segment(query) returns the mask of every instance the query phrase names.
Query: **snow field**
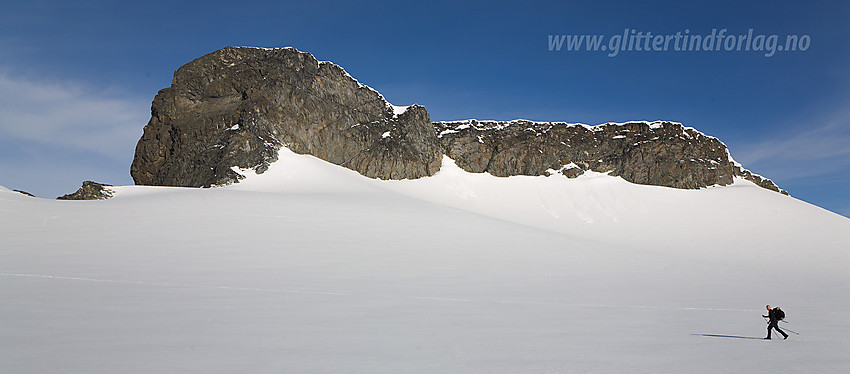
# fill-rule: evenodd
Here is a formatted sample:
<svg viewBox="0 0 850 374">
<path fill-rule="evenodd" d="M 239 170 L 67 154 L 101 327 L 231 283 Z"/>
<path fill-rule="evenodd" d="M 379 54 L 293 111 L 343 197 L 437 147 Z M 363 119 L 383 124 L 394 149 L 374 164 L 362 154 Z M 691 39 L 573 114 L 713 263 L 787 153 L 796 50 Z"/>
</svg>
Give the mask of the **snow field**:
<svg viewBox="0 0 850 374">
<path fill-rule="evenodd" d="M 91 202 L 34 199 L 0 188 L 0 371 L 12 373 L 97 372 L 179 373 L 284 372 L 298 373 L 735 372 L 774 370 L 785 372 L 840 372 L 850 369 L 847 309 L 850 226 L 845 218 L 739 180 L 734 186 L 688 191 L 633 185 L 613 177 L 591 173 L 574 180 L 556 176 L 499 178 L 462 172 L 447 159 L 437 176 L 414 181 L 375 181 L 319 160 L 282 150 L 280 159 L 266 172 L 229 187 L 206 189 L 123 186 L 111 200 Z M 781 325 L 801 333 L 783 341 L 760 341 L 766 326 L 760 316 L 768 303 L 783 306 L 791 323 Z"/>
</svg>

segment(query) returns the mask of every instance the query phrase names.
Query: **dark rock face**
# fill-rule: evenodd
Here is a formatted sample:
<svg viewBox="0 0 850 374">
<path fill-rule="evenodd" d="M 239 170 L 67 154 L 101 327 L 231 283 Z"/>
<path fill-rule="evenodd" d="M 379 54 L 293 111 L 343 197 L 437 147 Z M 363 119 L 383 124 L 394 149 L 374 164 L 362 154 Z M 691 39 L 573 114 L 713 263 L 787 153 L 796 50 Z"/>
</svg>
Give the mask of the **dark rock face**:
<svg viewBox="0 0 850 374">
<path fill-rule="evenodd" d="M 291 48 L 268 49 L 227 47 L 192 61 L 176 70 L 171 87 L 159 91 L 152 104 L 152 116 L 137 145 L 131 173 L 136 184 L 203 187 L 233 183 L 243 177 L 232 168 L 253 169 L 262 174 L 275 159 L 281 146 L 298 153 L 309 154 L 356 171 L 368 177 L 386 179 L 413 179 L 433 175 L 440 169 L 442 154 L 454 159 L 459 167 L 470 172 L 486 172 L 496 176 L 562 174 L 573 179 L 586 171 L 607 172 L 634 183 L 690 189 L 731 184 L 737 175 L 766 188 L 782 192 L 773 182 L 753 174 L 733 162 L 723 142 L 675 122 L 635 122 L 594 126 L 523 121 L 468 121 L 431 123 L 426 108 L 416 105 L 397 111 L 377 92 L 353 79 L 340 67 Z"/>
<path fill-rule="evenodd" d="M 677 123 L 667 122 L 634 122 L 593 126 L 563 123 L 535 122 L 521 120 L 506 122 L 469 120 L 454 122 L 438 122 L 434 124 L 446 155 L 455 160 L 458 166 L 469 172 L 486 172 L 498 176 L 523 175 L 549 175 L 555 171 L 573 179 L 588 170 L 619 176 L 632 183 L 663 186 L 685 189 L 693 189 L 716 185 L 730 185 L 735 175 L 749 180 L 764 188 L 787 194 L 771 181 L 744 169 L 730 158 L 726 145 L 717 139 Z"/>
<path fill-rule="evenodd" d="M 692 189 L 718 184 L 731 185 L 734 171 L 724 144 L 718 140 L 676 123 L 664 122 L 649 123 L 639 122 L 600 125 L 594 127 L 562 123 L 542 123 L 519 120 L 508 122 L 482 122 L 471 120 L 460 122 L 435 122 L 445 153 L 456 162 L 459 167 L 471 172 L 486 172 L 498 176 L 523 175 L 548 175 L 547 170 L 561 171 L 568 176 L 576 176 L 582 171 L 608 172 L 634 183 Z M 571 164 L 571 168 L 563 168 Z"/>
<path fill-rule="evenodd" d="M 110 185 L 98 183 L 90 181 L 84 181 L 81 188 L 71 194 L 67 194 L 57 198 L 57 200 L 102 200 L 110 198 L 113 196 L 113 191 L 109 189 Z"/>
<path fill-rule="evenodd" d="M 285 146 L 297 153 L 306 153 L 359 172 L 367 177 L 389 179 L 417 178 L 434 174 L 440 168 L 441 152 L 426 109 L 415 105 L 398 115 L 379 93 L 357 82 L 340 67 L 328 62 L 319 62 L 311 55 L 291 48 L 269 49 L 228 47 L 192 61 L 176 71 L 171 87 L 161 90 L 153 101 L 151 118 L 137 146 L 131 172 L 136 184 L 203 187 L 235 182 L 241 177 L 231 167 L 252 168 L 261 173 L 274 161 L 280 147 Z"/>
</svg>

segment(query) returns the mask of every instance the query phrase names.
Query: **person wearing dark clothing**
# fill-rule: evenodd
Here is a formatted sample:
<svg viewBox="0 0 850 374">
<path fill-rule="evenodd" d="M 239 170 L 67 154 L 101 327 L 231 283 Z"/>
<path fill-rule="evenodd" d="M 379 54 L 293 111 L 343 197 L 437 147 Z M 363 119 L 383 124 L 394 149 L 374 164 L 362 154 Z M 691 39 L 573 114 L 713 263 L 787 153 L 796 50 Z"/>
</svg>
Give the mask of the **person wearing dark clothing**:
<svg viewBox="0 0 850 374">
<path fill-rule="evenodd" d="M 777 315 L 777 309 L 771 309 L 770 305 L 767 305 L 766 308 L 768 311 L 768 315 L 763 315 L 764 318 L 768 318 L 767 336 L 764 340 L 771 340 L 771 330 L 774 329 L 785 337 L 782 339 L 787 339 L 788 335 L 778 327 L 778 323 L 781 318 Z"/>
</svg>

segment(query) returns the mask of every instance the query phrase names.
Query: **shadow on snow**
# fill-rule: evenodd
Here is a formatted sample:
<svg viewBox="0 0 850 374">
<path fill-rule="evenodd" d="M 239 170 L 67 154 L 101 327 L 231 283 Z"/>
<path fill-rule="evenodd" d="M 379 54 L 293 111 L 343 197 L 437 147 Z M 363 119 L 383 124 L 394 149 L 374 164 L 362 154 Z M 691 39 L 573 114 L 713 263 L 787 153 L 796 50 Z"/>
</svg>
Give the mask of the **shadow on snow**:
<svg viewBox="0 0 850 374">
<path fill-rule="evenodd" d="M 710 334 L 690 334 L 692 335 L 708 337 L 723 338 L 744 339 L 764 340 L 760 337 L 754 337 L 740 336 L 732 335 Z"/>
</svg>

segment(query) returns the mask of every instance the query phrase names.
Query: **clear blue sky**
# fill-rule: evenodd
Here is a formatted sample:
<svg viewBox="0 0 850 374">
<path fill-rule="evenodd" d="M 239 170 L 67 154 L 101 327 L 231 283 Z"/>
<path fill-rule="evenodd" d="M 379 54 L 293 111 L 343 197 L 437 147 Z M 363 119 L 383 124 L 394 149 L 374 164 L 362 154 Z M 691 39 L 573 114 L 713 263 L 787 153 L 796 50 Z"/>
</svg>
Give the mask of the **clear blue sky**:
<svg viewBox="0 0 850 374">
<path fill-rule="evenodd" d="M 675 1 L 640 4 L 630 1 L 556 2 L 363 2 L 209 1 L 197 2 L 29 1 L 4 4 L 0 19 L 0 185 L 51 197 L 74 191 L 85 178 L 113 184 L 132 184 L 128 171 L 134 147 L 149 116 L 149 104 L 158 90 L 169 86 L 173 71 L 192 59 L 225 46 L 291 46 L 339 64 L 360 81 L 375 88 L 396 105 L 423 104 L 435 120 L 472 118 L 554 120 L 595 124 L 613 121 L 662 119 L 681 122 L 722 139 L 745 167 L 771 178 L 796 197 L 850 216 L 850 53 L 849 2 L 709 2 L 696 5 Z M 621 52 L 614 58 L 602 52 L 549 51 L 549 34 L 622 34 L 624 29 L 661 34 L 689 33 L 701 35 L 725 28 L 728 34 L 779 34 L 781 45 L 788 34 L 809 35 L 811 43 L 806 52 L 778 52 L 770 58 L 759 52 Z"/>
</svg>

